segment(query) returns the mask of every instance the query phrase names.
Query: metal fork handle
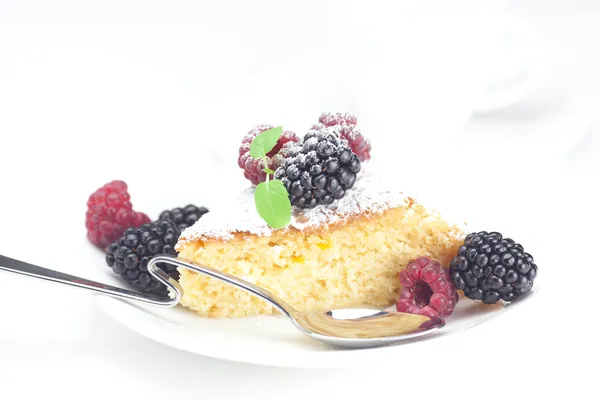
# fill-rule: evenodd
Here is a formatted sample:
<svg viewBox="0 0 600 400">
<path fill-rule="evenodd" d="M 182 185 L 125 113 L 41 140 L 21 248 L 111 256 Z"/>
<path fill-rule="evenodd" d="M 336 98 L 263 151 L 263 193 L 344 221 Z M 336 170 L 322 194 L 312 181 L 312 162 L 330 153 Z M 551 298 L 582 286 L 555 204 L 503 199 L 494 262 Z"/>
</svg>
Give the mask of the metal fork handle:
<svg viewBox="0 0 600 400">
<path fill-rule="evenodd" d="M 5 271 L 79 288 L 117 298 L 136 301 L 159 306 L 172 307 L 179 303 L 184 293 L 181 285 L 157 266 L 158 263 L 166 263 L 212 277 L 248 292 L 268 302 L 289 318 L 291 307 L 280 300 L 275 299 L 273 295 L 266 290 L 232 275 L 204 266 L 187 262 L 170 255 L 159 255 L 152 258 L 148 263 L 148 271 L 155 278 L 170 289 L 173 297 L 161 298 L 154 295 L 134 291 L 109 285 L 27 263 L 19 260 L 0 255 L 0 269 Z"/>
</svg>

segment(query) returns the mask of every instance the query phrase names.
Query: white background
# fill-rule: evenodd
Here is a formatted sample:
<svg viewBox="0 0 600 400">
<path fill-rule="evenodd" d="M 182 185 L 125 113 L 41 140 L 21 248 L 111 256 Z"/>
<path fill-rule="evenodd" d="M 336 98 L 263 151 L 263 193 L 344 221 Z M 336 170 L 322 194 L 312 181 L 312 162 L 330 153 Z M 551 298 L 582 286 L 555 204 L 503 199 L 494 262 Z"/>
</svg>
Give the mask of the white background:
<svg viewBox="0 0 600 400">
<path fill-rule="evenodd" d="M 594 124 L 585 139 L 566 156 L 523 174 L 524 178 L 537 177 L 539 181 L 521 185 L 513 203 L 514 213 L 502 214 L 507 218 L 529 218 L 529 223 L 539 225 L 539 239 L 532 242 L 547 254 L 554 255 L 552 276 L 545 278 L 546 288 L 540 295 L 545 302 L 536 315 L 518 314 L 512 317 L 502 352 L 497 351 L 499 344 L 494 342 L 475 348 L 469 345 L 473 335 L 484 336 L 491 329 L 500 329 L 502 319 L 464 333 L 452 343 L 464 348 L 464 358 L 448 359 L 445 354 L 424 354 L 422 359 L 400 359 L 380 369 L 362 369 L 315 371 L 259 367 L 212 360 L 177 351 L 150 341 L 122 327 L 98 310 L 87 294 L 4 274 L 0 276 L 2 322 L 0 326 L 0 389 L 3 398 L 29 398 L 63 394 L 67 398 L 101 398 L 134 395 L 150 399 L 181 395 L 203 398 L 328 398 L 380 396 L 393 399 L 405 396 L 440 397 L 522 398 L 529 395 L 556 394 L 591 398 L 595 367 L 584 367 L 584 360 L 597 360 L 598 345 L 591 340 L 596 334 L 585 328 L 596 311 L 585 295 L 597 289 L 594 279 L 597 275 L 594 232 L 597 221 L 595 186 L 599 176 L 600 133 Z M 541 36 L 557 76 L 571 91 L 589 100 L 593 111 L 600 111 L 600 60 L 597 56 L 597 46 L 600 35 L 600 4 L 593 1 L 528 0 L 511 2 L 510 10 L 525 17 Z M 37 204 L 49 196 L 68 196 L 69 190 L 50 182 L 36 182 L 38 198 L 22 198 L 8 187 L 27 186 L 36 169 L 44 167 L 24 159 L 22 164 L 0 171 L 3 180 L 0 227 L 3 232 L 0 253 L 17 257 L 27 253 L 28 260 L 44 264 L 44 252 L 59 252 L 70 265 L 69 247 L 85 242 L 65 243 L 51 233 L 57 230 L 68 238 L 81 236 L 82 232 L 68 233 L 61 227 L 79 223 L 79 210 L 71 215 L 62 215 L 58 226 L 31 226 L 27 224 L 35 215 Z M 19 107 L 5 103 L 2 112 L 21 112 L 25 127 L 29 118 L 47 118 L 50 124 L 56 117 L 44 114 L 43 101 L 35 98 L 35 87 L 29 87 L 23 98 L 14 100 Z M 80 180 L 72 165 L 64 165 L 64 173 L 72 177 L 73 185 L 84 186 L 91 192 L 98 181 Z M 71 113 L 76 124 L 93 115 L 84 113 L 82 108 Z M 37 144 L 50 150 L 58 144 L 49 139 Z M 0 132 L 3 142 L 10 139 L 11 132 Z M 105 121 L 98 120 L 99 132 L 108 127 Z M 519 205 L 531 212 L 519 215 Z M 511 173 L 509 180 L 521 178 Z M 86 76 L 75 76 L 85 83 Z"/>
</svg>

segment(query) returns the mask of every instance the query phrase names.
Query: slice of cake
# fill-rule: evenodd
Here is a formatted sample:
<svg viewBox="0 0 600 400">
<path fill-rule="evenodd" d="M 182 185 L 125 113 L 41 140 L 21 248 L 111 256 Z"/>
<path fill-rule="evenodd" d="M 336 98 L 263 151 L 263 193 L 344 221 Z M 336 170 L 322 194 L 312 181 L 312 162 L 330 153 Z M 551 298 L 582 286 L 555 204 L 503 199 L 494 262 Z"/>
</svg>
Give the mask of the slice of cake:
<svg viewBox="0 0 600 400">
<path fill-rule="evenodd" d="M 447 267 L 465 238 L 459 228 L 446 222 L 435 212 L 426 209 L 404 194 L 387 189 L 381 180 L 363 170 L 360 177 L 344 197 L 328 205 L 320 205 L 310 209 L 294 208 L 291 223 L 283 229 L 272 230 L 257 213 L 253 197 L 253 189 L 249 188 L 232 204 L 214 208 L 194 225 L 183 232 L 176 247 L 181 258 L 214 268 L 242 278 L 268 290 L 298 310 L 331 309 L 363 305 L 388 306 L 395 302 L 400 285 L 398 275 L 412 259 L 422 256 L 434 257 Z M 182 304 L 204 316 L 215 317 L 237 317 L 276 312 L 269 304 L 243 291 L 208 277 L 182 269 L 180 282 L 184 290 Z"/>
</svg>

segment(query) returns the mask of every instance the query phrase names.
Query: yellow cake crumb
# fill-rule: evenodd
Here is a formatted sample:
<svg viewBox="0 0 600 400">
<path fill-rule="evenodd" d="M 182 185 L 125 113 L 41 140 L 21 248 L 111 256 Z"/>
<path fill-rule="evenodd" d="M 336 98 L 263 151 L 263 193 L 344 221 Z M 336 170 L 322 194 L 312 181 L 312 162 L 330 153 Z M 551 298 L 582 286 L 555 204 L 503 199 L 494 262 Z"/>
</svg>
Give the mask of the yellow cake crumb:
<svg viewBox="0 0 600 400">
<path fill-rule="evenodd" d="M 462 243 L 463 233 L 456 227 L 448 224 L 436 213 L 430 212 L 411 200 L 404 206 L 391 208 L 379 213 L 367 213 L 343 222 L 303 231 L 296 229 L 273 231 L 270 237 L 237 233 L 230 240 L 204 239 L 179 242 L 179 257 L 232 274 L 269 290 L 276 296 L 300 311 L 341 308 L 362 305 L 387 306 L 395 301 L 400 285 L 397 275 L 411 259 L 421 256 L 437 258 L 446 267 Z M 260 314 L 271 314 L 276 311 L 267 303 L 243 291 L 214 279 L 180 268 L 180 281 L 185 293 L 180 303 L 205 317 L 239 317 Z"/>
</svg>

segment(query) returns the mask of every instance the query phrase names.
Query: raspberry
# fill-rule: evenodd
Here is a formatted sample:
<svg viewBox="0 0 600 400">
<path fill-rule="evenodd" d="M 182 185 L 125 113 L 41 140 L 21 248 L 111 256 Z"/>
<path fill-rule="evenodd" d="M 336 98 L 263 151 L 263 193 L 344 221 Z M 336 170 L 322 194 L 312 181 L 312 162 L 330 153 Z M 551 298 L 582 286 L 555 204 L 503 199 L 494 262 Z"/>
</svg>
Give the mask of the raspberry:
<svg viewBox="0 0 600 400">
<path fill-rule="evenodd" d="M 351 113 L 329 113 L 323 112 L 319 118 L 319 123 L 323 124 L 324 126 L 328 127 L 345 124 L 350 125 L 357 125 L 357 119 L 355 115 Z"/>
<path fill-rule="evenodd" d="M 345 124 L 337 127 L 336 129 L 339 136 L 344 139 L 348 142 L 350 147 L 354 153 L 358 156 L 361 162 L 366 161 L 370 159 L 371 143 L 366 139 L 364 137 L 359 129 L 354 125 L 345 125 Z"/>
<path fill-rule="evenodd" d="M 289 194 L 291 205 L 301 208 L 313 208 L 319 205 L 328 205 L 343 197 L 356 181 L 357 175 L 361 168 L 360 161 L 347 145 L 345 141 L 341 140 L 336 134 L 314 131 L 309 131 L 305 136 L 303 141 L 290 150 L 290 155 L 281 167 L 276 170 L 275 177 L 283 182 Z"/>
<path fill-rule="evenodd" d="M 95 245 L 103 249 L 116 240 L 128 228 L 140 226 L 151 221 L 146 214 L 134 211 L 132 206 L 125 182 L 119 181 L 114 181 L 105 185 L 93 193 L 89 198 L 87 203 L 88 209 L 86 213 L 86 226 L 88 239 Z"/>
<path fill-rule="evenodd" d="M 362 134 L 360 130 L 357 126 L 357 120 L 355 115 L 350 113 L 322 113 L 319 119 L 319 123 L 313 125 L 312 129 L 321 131 L 325 131 L 329 128 L 334 130 L 341 138 L 347 141 L 351 149 L 359 158 L 362 163 L 370 159 L 371 143 Z"/>
<path fill-rule="evenodd" d="M 445 317 L 451 315 L 458 300 L 458 296 L 454 287 L 450 279 L 450 274 L 448 269 L 442 267 L 440 263 L 427 257 L 420 257 L 409 262 L 406 269 L 399 274 L 399 278 L 403 287 L 396 305 L 397 311 L 423 315 L 431 317 Z"/>
<path fill-rule="evenodd" d="M 501 299 L 507 303 L 514 300 L 531 290 L 533 282 L 537 275 L 537 268 L 532 256 L 524 251 L 523 246 L 508 238 L 503 238 L 499 232 L 483 232 L 472 233 L 467 236 L 457 255 L 450 264 L 451 277 L 456 288 L 464 291 L 465 296 L 474 300 L 480 300 L 486 304 L 492 304 L 497 302 Z"/>
<path fill-rule="evenodd" d="M 133 288 L 144 293 L 151 293 L 167 296 L 167 290 L 165 286 L 151 276 L 147 269 L 149 260 L 156 254 L 166 254 L 177 255 L 174 247 L 177 242 L 180 232 L 174 222 L 168 219 L 162 219 L 155 222 L 143 225 L 137 228 L 128 228 L 121 237 L 107 248 L 106 263 Z M 170 264 L 160 263 L 156 265 L 174 279 L 179 280 L 179 273 L 176 266 Z"/>
<path fill-rule="evenodd" d="M 238 166 L 244 170 L 244 176 L 255 185 L 266 180 L 266 174 L 264 171 L 265 166 L 263 159 L 255 159 L 250 156 L 249 151 L 251 143 L 257 135 L 272 128 L 272 125 L 264 124 L 266 125 L 260 125 L 250 130 L 242 140 L 242 143 L 239 149 Z M 294 143 L 299 141 L 298 136 L 293 132 L 285 130 L 272 150 L 267 154 L 268 168 L 275 170 L 282 164 L 287 155 L 287 151 L 290 146 L 288 143 Z"/>
</svg>

